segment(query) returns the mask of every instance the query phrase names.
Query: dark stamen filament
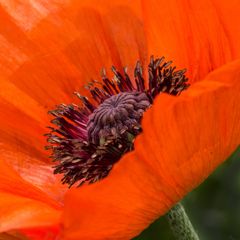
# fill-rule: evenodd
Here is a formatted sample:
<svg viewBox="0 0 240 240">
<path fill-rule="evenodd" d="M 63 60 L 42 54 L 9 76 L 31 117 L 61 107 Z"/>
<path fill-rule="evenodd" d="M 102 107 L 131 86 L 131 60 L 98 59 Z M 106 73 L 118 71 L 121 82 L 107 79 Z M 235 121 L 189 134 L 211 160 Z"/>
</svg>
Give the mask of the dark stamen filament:
<svg viewBox="0 0 240 240">
<path fill-rule="evenodd" d="M 108 78 L 104 69 L 101 71 L 102 82 L 93 81 L 86 86 L 92 96 L 91 100 L 81 95 L 77 91 L 75 94 L 81 101 L 81 106 L 72 104 L 68 105 L 62 104 L 58 105 L 56 109 L 49 112 L 54 118 L 51 123 L 56 127 L 49 127 L 50 133 L 46 134 L 49 145 L 45 148 L 52 151 L 51 157 L 56 164 L 54 174 L 63 174 L 62 182 L 71 186 L 78 181 L 78 186 L 86 182 L 91 183 L 95 182 L 107 176 L 115 163 L 120 159 L 123 154 L 133 149 L 133 142 L 135 137 L 142 131 L 141 126 L 141 119 L 143 114 L 150 106 L 157 95 L 163 92 L 173 95 L 178 95 L 189 86 L 185 75 L 186 70 L 181 70 L 175 71 L 176 67 L 171 66 L 172 62 L 166 62 L 164 57 L 157 59 L 151 58 L 148 67 L 148 88 L 146 88 L 147 83 L 143 78 L 143 70 L 139 60 L 136 64 L 134 72 L 134 81 L 131 80 L 127 73 L 127 68 L 123 68 L 123 75 L 114 67 L 111 68 L 114 75 L 112 81 Z"/>
</svg>

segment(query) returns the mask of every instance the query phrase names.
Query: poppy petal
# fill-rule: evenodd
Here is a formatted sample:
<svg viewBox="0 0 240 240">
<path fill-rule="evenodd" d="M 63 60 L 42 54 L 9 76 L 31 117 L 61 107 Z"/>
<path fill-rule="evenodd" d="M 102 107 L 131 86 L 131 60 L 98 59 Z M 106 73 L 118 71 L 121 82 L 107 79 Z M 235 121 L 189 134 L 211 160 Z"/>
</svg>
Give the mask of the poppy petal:
<svg viewBox="0 0 240 240">
<path fill-rule="evenodd" d="M 195 81 L 203 79 L 208 73 L 224 64 L 240 57 L 240 43 L 239 28 L 238 23 L 240 6 L 237 1 L 210 1 L 206 0 L 200 1 L 180 1 L 175 0 L 165 1 L 152 0 L 148 1 L 142 0 L 143 6 L 144 22 L 147 34 L 149 54 L 153 54 L 161 56 L 163 54 L 169 59 L 173 59 L 175 64 L 181 68 L 187 68 L 191 81 Z"/>
<path fill-rule="evenodd" d="M 61 228 L 59 225 L 54 225 L 56 226 L 45 227 L 47 226 L 42 227 L 26 229 L 21 229 L 21 233 L 29 239 L 34 240 L 43 240 L 41 239 L 48 240 L 55 240 L 60 238 L 58 238 Z"/>
<path fill-rule="evenodd" d="M 0 100 L 0 108 L 1 106 L 0 118 L 1 130 L 0 128 L 1 136 L 1 141 L 3 141 L 5 145 L 7 145 L 15 150 L 20 149 L 23 151 L 27 152 L 30 156 L 34 156 L 45 160 L 45 162 L 50 161 L 42 156 L 44 152 L 45 154 L 43 147 L 46 141 L 43 135 L 46 131 L 45 127 L 49 119 L 47 116 L 46 111 L 43 107 L 11 83 L 4 80 L 1 81 Z"/>
<path fill-rule="evenodd" d="M 17 196 L 12 194 L 4 193 L 0 192 L 0 221 L 1 223 L 0 228 L 0 232 L 9 231 L 7 230 L 26 228 L 38 226 L 49 226 L 59 224 L 60 211 L 57 210 L 44 203 L 40 202 L 27 198 Z"/>
<path fill-rule="evenodd" d="M 1 130 L 0 128 L 1 140 L 1 146 L 0 155 L 1 161 L 4 161 L 8 164 L 26 181 L 39 188 L 54 198 L 60 200 L 65 191 L 58 178 L 52 174 L 52 169 L 44 147 L 46 144 L 46 138 L 42 136 L 46 131 L 46 127 L 48 120 L 46 110 L 23 92 L 18 89 L 12 84 L 6 81 L 2 81 L 0 93 L 0 108 L 1 106 L 0 118 Z M 7 172 L 3 171 L 3 178 Z"/>
<path fill-rule="evenodd" d="M 46 176 L 43 171 L 36 168 L 30 168 L 29 171 L 37 170 L 37 172 L 42 173 L 42 175 L 38 174 L 39 179 L 36 180 L 32 175 L 34 175 L 29 172 L 28 182 L 18 174 L 18 172 L 13 169 L 10 165 L 5 162 L 3 158 L 1 158 L 0 165 L 0 192 L 3 192 L 20 196 L 33 199 L 44 203 L 56 208 L 57 209 L 61 209 L 61 201 L 59 200 L 63 194 L 56 196 L 52 193 L 51 195 L 51 187 L 53 188 L 54 184 L 51 178 L 52 175 Z M 45 188 L 41 189 L 37 184 L 37 182 L 40 186 L 42 180 L 44 183 L 48 180 L 50 184 L 46 184 Z M 11 158 L 11 155 L 7 156 Z M 30 180 L 34 180 L 31 183 Z M 60 190 L 62 188 L 59 188 L 59 192 Z M 1 200 L 0 203 L 1 206 Z"/>
<path fill-rule="evenodd" d="M 14 231 L 10 231 L 8 232 L 4 232 L 0 233 L 0 239 L 3 240 L 29 240 L 24 235 L 18 232 Z"/>
<path fill-rule="evenodd" d="M 0 30 L 4 37 L 0 41 L 0 45 L 2 49 L 4 58 L 2 66 L 5 77 L 21 90 L 25 92 L 40 104 L 49 107 L 60 102 L 70 102 L 72 93 L 88 81 L 99 76 L 99 72 L 102 67 L 110 70 L 111 64 L 122 67 L 122 63 L 133 66 L 136 59 L 145 60 L 147 55 L 144 31 L 140 17 L 141 13 L 140 0 L 133 5 L 130 0 L 125 2 L 115 0 L 114 4 L 107 1 L 101 1 L 101 7 L 96 7 L 96 1 L 61 1 L 50 1 L 45 4 L 40 1 L 35 1 L 26 3 L 25 1 L 13 1 L 10 3 L 3 2 L 1 7 L 3 21 L 9 27 L 7 32 L 5 28 Z M 9 49 L 12 49 L 11 61 L 6 56 Z M 16 11 L 16 8 L 21 8 L 21 11 Z M 133 31 L 126 31 L 129 27 Z"/>
<path fill-rule="evenodd" d="M 226 65 L 211 73 L 202 81 L 194 84 L 178 97 L 166 95 L 160 95 L 149 110 L 144 115 L 142 124 L 144 132 L 135 140 L 135 150 L 125 155 L 116 165 L 108 177 L 97 183 L 70 190 L 66 196 L 63 219 L 65 228 L 64 235 L 68 240 L 83 239 L 130 239 L 138 234 L 154 220 L 170 209 L 174 204 L 180 200 L 190 191 L 197 186 L 220 164 L 236 149 L 240 142 L 240 115 L 239 96 L 240 84 L 239 80 L 240 74 L 240 61 Z"/>
<path fill-rule="evenodd" d="M 235 23 L 239 18 L 239 4 L 238 0 L 227 1 L 223 0 L 219 1 L 217 0 L 213 0 L 213 3 L 217 13 L 223 29 L 224 29 L 226 37 L 227 37 L 231 50 L 231 51 L 233 58 L 239 58 L 240 54 L 240 46 L 239 42 L 240 36 L 239 25 Z"/>
</svg>

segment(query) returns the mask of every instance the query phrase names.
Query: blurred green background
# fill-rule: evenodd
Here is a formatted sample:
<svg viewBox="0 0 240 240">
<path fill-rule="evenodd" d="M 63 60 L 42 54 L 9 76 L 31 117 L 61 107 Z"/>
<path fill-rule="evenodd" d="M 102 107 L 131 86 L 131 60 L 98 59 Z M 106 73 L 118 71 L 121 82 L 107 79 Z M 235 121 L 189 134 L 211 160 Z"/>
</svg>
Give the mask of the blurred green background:
<svg viewBox="0 0 240 240">
<path fill-rule="evenodd" d="M 240 240 L 240 146 L 226 162 L 222 165 L 203 183 L 196 189 L 185 197 L 182 202 L 188 215 L 190 218 L 201 240 Z M 137 237 L 133 240 L 175 240 L 170 230 L 165 217 L 161 217 L 151 225 Z"/>
</svg>

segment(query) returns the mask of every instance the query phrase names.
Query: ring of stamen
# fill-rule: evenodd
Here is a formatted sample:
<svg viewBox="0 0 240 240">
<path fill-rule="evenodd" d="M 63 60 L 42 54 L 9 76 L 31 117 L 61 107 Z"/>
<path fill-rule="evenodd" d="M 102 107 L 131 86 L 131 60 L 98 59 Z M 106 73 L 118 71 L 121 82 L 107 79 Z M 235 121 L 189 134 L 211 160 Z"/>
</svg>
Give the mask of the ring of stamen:
<svg viewBox="0 0 240 240">
<path fill-rule="evenodd" d="M 81 100 L 82 106 L 71 104 L 70 105 L 60 104 L 55 110 L 48 112 L 55 117 L 52 122 L 56 127 L 50 127 L 50 132 L 46 134 L 49 145 L 45 147 L 53 152 L 50 157 L 56 162 L 54 174 L 63 174 L 62 182 L 71 186 L 77 182 L 81 185 L 84 183 L 92 183 L 107 176 L 115 163 L 120 159 L 123 154 L 132 150 L 134 138 L 141 132 L 141 119 L 144 113 L 150 106 L 157 95 L 163 92 L 173 95 L 178 95 L 189 86 L 188 81 L 184 74 L 187 70 L 180 70 L 176 71 L 176 68 L 171 66 L 172 62 L 165 62 L 164 57 L 157 59 L 151 58 L 148 67 L 148 87 L 143 77 L 141 63 L 137 62 L 134 72 L 134 81 L 131 80 L 127 73 L 127 69 L 125 67 L 122 75 L 114 66 L 112 69 L 114 76 L 112 80 L 107 78 L 105 70 L 102 71 L 102 82 L 100 83 L 95 81 L 87 86 L 92 96 L 92 101 L 76 92 L 77 97 Z"/>
</svg>

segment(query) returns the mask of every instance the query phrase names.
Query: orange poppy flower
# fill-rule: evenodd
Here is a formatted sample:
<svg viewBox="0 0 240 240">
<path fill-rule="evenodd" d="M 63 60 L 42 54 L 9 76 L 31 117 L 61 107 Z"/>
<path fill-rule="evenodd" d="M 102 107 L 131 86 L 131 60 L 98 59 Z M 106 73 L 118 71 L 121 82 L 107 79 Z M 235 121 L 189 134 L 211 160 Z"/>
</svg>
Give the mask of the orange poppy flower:
<svg viewBox="0 0 240 240">
<path fill-rule="evenodd" d="M 36 0 L 32 1 L 16 0 L 2 0 L 0 7 L 1 26 L 0 31 L 0 61 L 1 83 L 0 96 L 1 116 L 0 203 L 0 231 L 18 230 L 32 239 L 56 238 L 71 240 L 88 239 L 129 239 L 138 234 L 157 218 L 162 215 L 191 190 L 197 186 L 237 148 L 240 138 L 240 108 L 239 104 L 240 78 L 240 32 L 237 22 L 239 11 L 238 1 L 163 1 L 152 0 L 148 1 L 108 1 Z M 145 112 L 141 123 L 143 131 L 134 141 L 134 150 L 126 154 L 116 163 L 108 176 L 99 182 L 68 190 L 60 181 L 61 177 L 52 173 L 52 165 L 44 148 L 46 139 L 43 135 L 49 122 L 46 112 L 58 103 L 73 103 L 72 92 L 77 91 L 84 95 L 89 93 L 81 87 L 93 78 L 98 78 L 99 70 L 104 67 L 108 70 L 113 64 L 119 69 L 127 65 L 131 79 L 136 60 L 140 59 L 144 70 L 143 77 L 147 79 L 147 68 L 148 60 L 152 54 L 172 59 L 177 67 L 188 69 L 187 75 L 192 86 L 177 97 L 161 94 L 155 99 L 151 108 Z"/>
</svg>

